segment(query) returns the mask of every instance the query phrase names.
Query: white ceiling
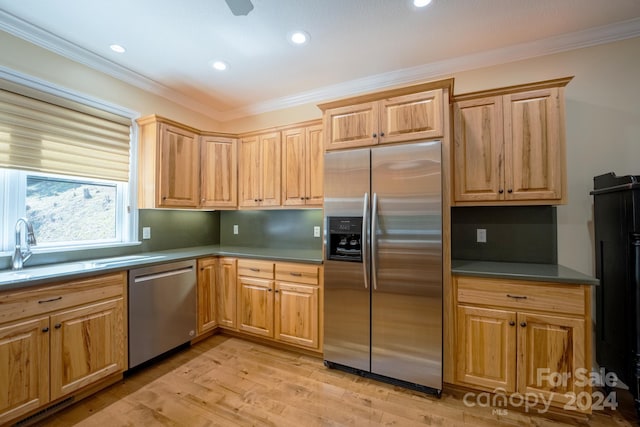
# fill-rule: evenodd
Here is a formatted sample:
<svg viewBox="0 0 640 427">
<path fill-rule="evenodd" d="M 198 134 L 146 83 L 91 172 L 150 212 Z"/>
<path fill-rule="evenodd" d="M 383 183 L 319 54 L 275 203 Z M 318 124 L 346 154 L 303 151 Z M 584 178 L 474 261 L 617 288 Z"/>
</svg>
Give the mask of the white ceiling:
<svg viewBox="0 0 640 427">
<path fill-rule="evenodd" d="M 387 87 L 417 82 L 463 70 L 627 38 L 640 36 L 640 0 L 435 0 L 426 8 L 416 9 L 409 0 L 252 0 L 255 8 L 246 16 L 232 16 L 224 0 L 120 0 L 98 1 L 76 0 L 0 0 L 0 29 L 220 120 L 230 119 L 310 102 L 319 102 Z M 311 39 L 307 46 L 294 46 L 286 41 L 287 33 L 301 28 L 310 34 Z M 223 59 L 230 64 L 226 72 L 217 72 L 208 65 L 213 59 Z M 115 42 L 128 50 L 119 56 L 108 48 Z"/>
</svg>

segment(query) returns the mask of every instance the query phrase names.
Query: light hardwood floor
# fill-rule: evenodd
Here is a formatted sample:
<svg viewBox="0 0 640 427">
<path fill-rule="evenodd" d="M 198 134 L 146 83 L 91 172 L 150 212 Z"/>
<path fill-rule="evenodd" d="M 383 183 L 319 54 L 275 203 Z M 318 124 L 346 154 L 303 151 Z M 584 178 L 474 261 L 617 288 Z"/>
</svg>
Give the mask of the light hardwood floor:
<svg viewBox="0 0 640 427">
<path fill-rule="evenodd" d="M 44 426 L 273 426 L 409 426 L 418 425 L 445 426 L 542 426 L 554 427 L 584 425 L 597 426 L 632 426 L 621 411 L 594 414 L 588 421 L 567 419 L 561 421 L 508 409 L 507 414 L 497 415 L 489 408 L 470 408 L 464 405 L 461 398 L 445 392 L 441 399 L 334 370 L 326 369 L 320 359 L 249 342 L 238 338 L 216 335 L 128 376 L 122 381 L 74 405 L 38 424 Z"/>
</svg>

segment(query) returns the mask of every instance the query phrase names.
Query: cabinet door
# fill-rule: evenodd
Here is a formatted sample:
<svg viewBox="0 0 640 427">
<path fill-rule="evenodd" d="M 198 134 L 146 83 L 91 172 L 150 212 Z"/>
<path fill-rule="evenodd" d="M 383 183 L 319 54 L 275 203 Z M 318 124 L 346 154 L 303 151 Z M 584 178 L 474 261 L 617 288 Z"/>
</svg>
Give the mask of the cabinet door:
<svg viewBox="0 0 640 427">
<path fill-rule="evenodd" d="M 504 97 L 505 178 L 506 200 L 557 200 L 562 198 L 562 169 L 565 162 L 564 131 L 561 127 L 561 114 L 558 88 L 553 88 L 506 95 Z"/>
<path fill-rule="evenodd" d="M 218 262 L 219 270 L 219 276 L 217 290 L 217 322 L 219 326 L 233 329 L 237 329 L 237 315 L 236 311 L 237 299 L 237 260 L 234 258 L 220 258 Z"/>
<path fill-rule="evenodd" d="M 275 132 L 260 136 L 261 150 L 261 187 L 260 206 L 279 206 L 281 203 L 281 145 L 280 132 Z"/>
<path fill-rule="evenodd" d="M 502 102 L 502 96 L 455 102 L 454 107 L 454 201 L 495 201 L 503 198 L 504 188 L 503 165 L 502 165 L 504 141 L 503 137 Z"/>
<path fill-rule="evenodd" d="M 523 394 L 532 393 L 562 404 L 569 402 L 571 396 L 576 396 L 586 388 L 576 376 L 579 368 L 586 369 L 585 362 L 585 323 L 583 319 L 579 319 L 566 317 L 526 313 L 520 312 L 518 316 L 518 391 Z"/>
<path fill-rule="evenodd" d="M 6 326 L 0 327 L 0 424 L 4 425 L 8 421 L 33 410 L 47 403 L 49 399 L 49 317 L 42 317 Z"/>
<path fill-rule="evenodd" d="M 305 154 L 306 176 L 306 193 L 305 204 L 312 205 L 322 206 L 323 202 L 324 190 L 323 186 L 324 180 L 324 150 L 322 125 L 311 126 L 306 129 L 306 147 Z"/>
<path fill-rule="evenodd" d="M 457 353 L 456 380 L 468 384 L 479 386 L 486 389 L 493 390 L 500 388 L 508 392 L 515 392 L 516 385 L 516 312 L 481 308 L 459 305 L 457 309 Z"/>
<path fill-rule="evenodd" d="M 242 331 L 248 332 L 268 337 L 274 337 L 273 322 L 274 313 L 273 308 L 274 301 L 273 292 L 274 283 L 272 280 L 260 279 L 241 276 L 238 278 L 239 284 L 239 294 L 238 303 L 239 323 L 238 327 Z"/>
<path fill-rule="evenodd" d="M 241 140 L 239 154 L 239 205 L 242 207 L 254 207 L 260 205 L 261 189 L 261 178 L 262 174 L 261 167 L 262 159 L 260 147 L 260 141 L 258 136 L 253 136 Z"/>
<path fill-rule="evenodd" d="M 119 298 L 58 313 L 51 316 L 51 367 L 50 371 L 51 379 L 51 399 L 53 400 L 73 392 L 83 387 L 124 369 L 125 356 L 123 299 Z"/>
<path fill-rule="evenodd" d="M 218 262 L 217 258 L 208 258 L 197 260 L 198 268 L 197 291 L 197 316 L 198 322 L 197 326 L 198 334 L 201 334 L 210 330 L 217 326 L 217 313 L 216 292 L 218 277 Z"/>
<path fill-rule="evenodd" d="M 307 196 L 306 187 L 307 166 L 308 166 L 306 150 L 307 146 L 306 135 L 306 128 L 296 128 L 283 131 L 282 136 L 282 204 L 288 206 L 305 205 Z"/>
<path fill-rule="evenodd" d="M 391 98 L 381 101 L 380 138 L 380 143 L 390 143 L 424 139 L 438 138 L 443 136 L 443 93 L 442 89 Z"/>
<path fill-rule="evenodd" d="M 160 160 L 158 206 L 163 207 L 197 207 L 199 195 L 199 147 L 197 134 L 162 123 L 160 141 Z"/>
<path fill-rule="evenodd" d="M 324 127 L 325 149 L 330 150 L 364 146 L 369 146 L 377 144 L 378 140 L 378 118 L 379 105 L 377 101 L 349 106 L 327 109 L 324 113 L 323 121 Z"/>
<path fill-rule="evenodd" d="M 319 329 L 319 292 L 318 287 L 291 283 L 276 282 L 275 313 L 275 338 L 281 341 L 316 349 L 318 345 Z"/>
<path fill-rule="evenodd" d="M 211 137 L 202 137 L 200 144 L 201 151 L 200 156 L 201 160 L 200 207 L 237 207 L 237 141 L 231 138 Z"/>
</svg>

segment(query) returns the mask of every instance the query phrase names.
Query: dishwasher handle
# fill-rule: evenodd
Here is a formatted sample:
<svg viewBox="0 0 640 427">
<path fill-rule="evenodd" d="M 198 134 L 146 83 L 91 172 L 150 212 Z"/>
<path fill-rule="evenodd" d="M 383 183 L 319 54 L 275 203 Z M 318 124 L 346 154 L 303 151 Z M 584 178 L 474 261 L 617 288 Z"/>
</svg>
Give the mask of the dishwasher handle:
<svg viewBox="0 0 640 427">
<path fill-rule="evenodd" d="M 163 271 L 158 273 L 154 273 L 145 275 L 135 276 L 133 282 L 135 283 L 139 283 L 151 280 L 169 277 L 178 275 L 192 272 L 195 269 L 191 266 L 186 267 L 173 270 Z"/>
</svg>

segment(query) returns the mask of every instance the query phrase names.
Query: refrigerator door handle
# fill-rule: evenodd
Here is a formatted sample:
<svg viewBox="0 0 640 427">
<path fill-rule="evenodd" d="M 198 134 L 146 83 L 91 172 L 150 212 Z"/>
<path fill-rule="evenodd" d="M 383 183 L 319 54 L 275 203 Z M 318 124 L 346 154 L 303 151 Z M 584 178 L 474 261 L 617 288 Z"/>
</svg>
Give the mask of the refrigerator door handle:
<svg viewBox="0 0 640 427">
<path fill-rule="evenodd" d="M 374 290 L 377 290 L 377 267 L 376 263 L 377 255 L 377 240 L 376 236 L 377 226 L 377 193 L 373 193 L 372 205 L 372 213 L 371 236 L 371 259 L 372 267 L 371 276 Z"/>
<path fill-rule="evenodd" d="M 364 195 L 363 210 L 363 215 L 361 235 L 361 251 L 363 270 L 364 281 L 364 285 L 365 289 L 368 289 L 368 264 L 367 241 L 368 219 L 369 205 L 369 196 L 367 191 Z"/>
</svg>

